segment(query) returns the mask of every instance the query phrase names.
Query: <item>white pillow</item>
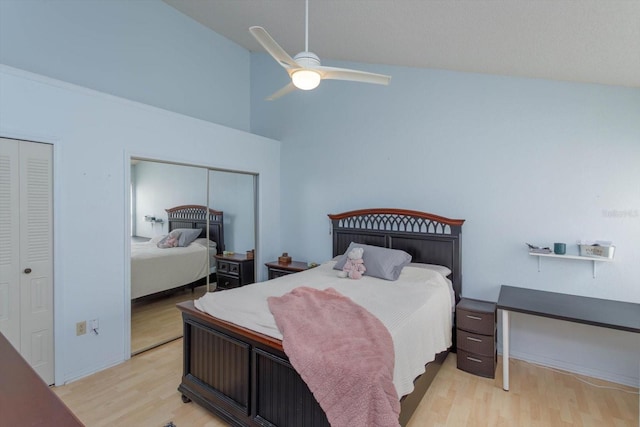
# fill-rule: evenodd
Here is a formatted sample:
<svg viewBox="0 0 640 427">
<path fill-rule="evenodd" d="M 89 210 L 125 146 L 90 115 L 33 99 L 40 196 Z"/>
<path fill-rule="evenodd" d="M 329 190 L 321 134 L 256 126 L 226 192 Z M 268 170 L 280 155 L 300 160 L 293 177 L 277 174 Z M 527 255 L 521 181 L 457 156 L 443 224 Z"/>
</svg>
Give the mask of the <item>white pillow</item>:
<svg viewBox="0 0 640 427">
<path fill-rule="evenodd" d="M 193 242 L 198 244 L 206 248 L 208 247 L 214 251 L 215 251 L 217 245 L 215 241 L 210 240 L 206 238 L 198 238 L 193 241 Z"/>
<path fill-rule="evenodd" d="M 164 235 L 160 235 L 152 237 L 147 243 L 157 244 L 158 242 L 167 236 L 166 234 Z"/>
<path fill-rule="evenodd" d="M 448 267 L 441 265 L 432 264 L 418 263 L 410 263 L 409 266 L 414 267 L 427 269 L 432 270 L 441 274 L 446 277 L 450 275 L 452 272 Z"/>
</svg>

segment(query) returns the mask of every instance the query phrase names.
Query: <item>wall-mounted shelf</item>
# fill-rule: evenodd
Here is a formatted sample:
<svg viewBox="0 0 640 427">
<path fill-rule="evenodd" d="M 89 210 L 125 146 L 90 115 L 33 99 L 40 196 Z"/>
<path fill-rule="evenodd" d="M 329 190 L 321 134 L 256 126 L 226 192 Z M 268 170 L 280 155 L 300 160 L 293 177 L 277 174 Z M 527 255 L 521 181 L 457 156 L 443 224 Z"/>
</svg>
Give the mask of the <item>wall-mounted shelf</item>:
<svg viewBox="0 0 640 427">
<path fill-rule="evenodd" d="M 543 257 L 551 258 L 568 259 L 584 261 L 591 261 L 593 269 L 593 278 L 596 278 L 596 264 L 599 262 L 610 262 L 614 259 L 606 258 L 596 258 L 583 256 L 569 255 L 559 255 L 551 253 L 549 254 L 537 253 L 529 252 L 529 255 L 538 257 L 538 272 L 542 271 L 541 270 L 541 261 Z"/>
<path fill-rule="evenodd" d="M 143 219 L 147 222 L 151 222 L 152 224 L 157 223 L 161 224 L 165 221 L 161 218 L 156 217 L 147 215 Z"/>
</svg>

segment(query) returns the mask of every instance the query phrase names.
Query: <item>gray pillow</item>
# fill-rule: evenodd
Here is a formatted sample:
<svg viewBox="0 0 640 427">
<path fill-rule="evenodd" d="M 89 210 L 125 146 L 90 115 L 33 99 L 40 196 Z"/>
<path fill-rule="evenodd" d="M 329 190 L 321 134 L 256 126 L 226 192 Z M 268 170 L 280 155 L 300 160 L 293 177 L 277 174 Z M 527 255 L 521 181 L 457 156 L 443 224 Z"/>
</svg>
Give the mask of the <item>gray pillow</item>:
<svg viewBox="0 0 640 427">
<path fill-rule="evenodd" d="M 179 232 L 180 236 L 178 242 L 178 247 L 186 247 L 191 243 L 197 238 L 198 238 L 202 230 L 198 228 L 194 229 L 181 229 L 176 229 L 171 232 Z"/>
<path fill-rule="evenodd" d="M 398 279 L 403 267 L 409 264 L 412 258 L 410 254 L 400 250 L 386 248 L 362 244 L 351 242 L 344 254 L 340 256 L 333 269 L 342 270 L 347 259 L 347 255 L 350 250 L 355 247 L 359 247 L 364 249 L 363 258 L 366 269 L 363 275 L 366 275 L 394 281 Z"/>
</svg>

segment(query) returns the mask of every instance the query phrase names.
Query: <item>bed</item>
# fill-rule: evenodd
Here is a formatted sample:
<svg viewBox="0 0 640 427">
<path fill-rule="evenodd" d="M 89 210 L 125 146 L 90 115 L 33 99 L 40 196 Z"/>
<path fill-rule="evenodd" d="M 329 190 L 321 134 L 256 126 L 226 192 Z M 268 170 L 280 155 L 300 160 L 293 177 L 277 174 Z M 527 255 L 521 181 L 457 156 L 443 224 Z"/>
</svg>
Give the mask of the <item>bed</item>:
<svg viewBox="0 0 640 427">
<path fill-rule="evenodd" d="M 290 364 L 279 339 L 262 332 L 250 329 L 212 316 L 197 309 L 193 301 L 177 304 L 182 313 L 184 325 L 184 369 L 181 383 L 178 388 L 185 402 L 193 401 L 235 425 L 252 426 L 328 426 L 327 418 L 307 386 Z M 464 220 L 456 220 L 417 211 L 390 209 L 369 209 L 330 215 L 333 237 L 333 256 L 342 255 L 351 242 L 402 250 L 412 255 L 413 262 L 442 265 L 451 270 L 450 278 L 456 303 L 460 299 L 462 285 L 461 264 L 461 228 Z M 401 398 L 400 424 L 406 425 L 447 355 L 449 348 L 432 356 L 434 360 L 425 366 L 425 372 L 413 381 L 413 391 Z M 268 288 L 269 282 L 254 285 Z M 452 319 L 450 336 L 455 337 Z M 288 279 L 304 273 L 299 273 L 288 278 L 279 278 L 272 281 Z"/>
<path fill-rule="evenodd" d="M 158 248 L 157 243 L 165 236 L 158 236 L 147 242 L 131 244 L 131 296 L 132 300 L 181 288 L 198 286 L 206 282 L 205 277 L 211 273 L 209 251 L 221 254 L 224 248 L 223 212 L 214 210 L 201 205 L 184 205 L 167 209 L 169 233 L 177 229 L 199 229 L 200 232 L 195 241 L 184 247 L 175 247 L 164 249 Z"/>
</svg>

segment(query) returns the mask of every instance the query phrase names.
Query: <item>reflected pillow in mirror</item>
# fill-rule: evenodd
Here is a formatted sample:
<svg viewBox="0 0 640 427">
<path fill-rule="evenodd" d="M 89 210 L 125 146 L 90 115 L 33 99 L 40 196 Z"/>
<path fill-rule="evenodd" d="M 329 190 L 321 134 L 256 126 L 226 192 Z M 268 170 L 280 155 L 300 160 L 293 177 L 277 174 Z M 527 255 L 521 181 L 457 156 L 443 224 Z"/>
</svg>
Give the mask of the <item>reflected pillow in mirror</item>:
<svg viewBox="0 0 640 427">
<path fill-rule="evenodd" d="M 203 230 L 198 228 L 194 229 L 188 229 L 182 228 L 173 230 L 170 234 L 175 232 L 179 232 L 180 234 L 178 242 L 178 247 L 185 247 L 192 243 L 198 237 Z"/>
</svg>

